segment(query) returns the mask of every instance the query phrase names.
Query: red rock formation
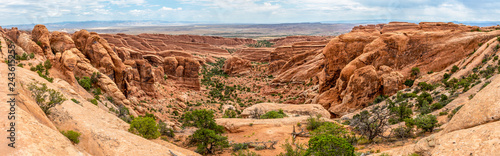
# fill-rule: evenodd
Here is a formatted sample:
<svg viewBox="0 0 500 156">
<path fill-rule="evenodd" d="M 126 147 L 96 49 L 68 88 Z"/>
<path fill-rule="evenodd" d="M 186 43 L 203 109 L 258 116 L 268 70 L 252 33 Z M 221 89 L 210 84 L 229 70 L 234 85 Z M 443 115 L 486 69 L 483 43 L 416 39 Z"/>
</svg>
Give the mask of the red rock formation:
<svg viewBox="0 0 500 156">
<path fill-rule="evenodd" d="M 323 80 L 320 84 L 320 95 L 313 101 L 321 104 L 337 115 L 341 115 L 351 110 L 363 107 L 375 97 L 381 94 L 392 94 L 397 90 L 402 87 L 402 82 L 410 76 L 410 71 L 412 67 L 419 67 L 422 74 L 431 71 L 438 71 L 442 70 L 449 65 L 465 57 L 476 48 L 478 44 L 500 34 L 500 30 L 486 33 L 482 32 L 469 32 L 472 27 L 447 23 L 425 23 L 415 24 L 399 22 L 392 22 L 386 25 L 380 25 L 376 26 L 372 25 L 355 27 L 352 32 L 337 37 L 331 40 L 326 47 L 323 52 L 325 56 L 325 75 Z M 368 86 L 371 88 L 359 89 L 354 89 L 354 87 L 360 87 L 366 85 L 366 82 L 379 83 Z M 351 101 L 352 97 L 361 99 L 356 101 Z M 371 72 L 366 72 L 368 66 L 369 68 Z"/>
<path fill-rule="evenodd" d="M 39 24 L 34 27 L 32 31 L 32 37 L 33 41 L 37 43 L 43 50 L 46 57 L 51 58 L 53 57 L 53 55 L 50 44 L 50 33 L 47 28 L 43 25 L 41 25 Z"/>
<path fill-rule="evenodd" d="M 269 62 L 269 58 L 270 54 L 274 49 L 275 48 L 243 48 L 245 49 L 240 49 L 235 52 L 232 56 L 234 56 L 247 60 L 255 62 Z"/>
<path fill-rule="evenodd" d="M 236 57 L 231 57 L 225 61 L 225 63 L 223 67 L 224 72 L 231 76 L 240 75 L 245 75 L 249 73 L 252 67 L 250 61 Z"/>
</svg>

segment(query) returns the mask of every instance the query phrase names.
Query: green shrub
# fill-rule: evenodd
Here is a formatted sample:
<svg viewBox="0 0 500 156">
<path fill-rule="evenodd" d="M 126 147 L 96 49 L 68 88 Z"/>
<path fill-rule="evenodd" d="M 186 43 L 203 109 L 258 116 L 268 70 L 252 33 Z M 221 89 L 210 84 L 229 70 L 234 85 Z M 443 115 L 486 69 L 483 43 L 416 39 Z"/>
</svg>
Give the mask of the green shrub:
<svg viewBox="0 0 500 156">
<path fill-rule="evenodd" d="M 93 94 L 97 96 L 102 95 L 102 92 L 100 88 L 95 88 L 92 92 Z"/>
<path fill-rule="evenodd" d="M 412 136 L 412 132 L 411 134 L 412 128 L 410 127 L 404 126 L 400 126 L 391 130 L 391 134 L 395 136 L 394 137 L 401 139 L 403 139 L 408 138 Z"/>
<path fill-rule="evenodd" d="M 444 107 L 440 102 L 439 102 L 432 104 L 431 107 L 432 110 L 436 110 L 440 109 Z"/>
<path fill-rule="evenodd" d="M 390 120 L 392 119 L 392 123 L 394 124 L 402 121 L 407 118 L 410 118 L 413 113 L 413 112 L 410 107 L 409 107 L 407 102 L 402 102 L 395 106 L 389 106 L 389 109 L 392 115 L 393 115 Z M 392 104 L 393 103 L 389 104 L 392 105 Z"/>
<path fill-rule="evenodd" d="M 89 91 L 92 87 L 92 83 L 89 77 L 84 76 L 84 77 L 78 80 L 79 85 L 83 87 L 85 90 Z"/>
<path fill-rule="evenodd" d="M 280 146 L 284 149 L 285 153 L 281 152 L 278 156 L 304 156 L 306 152 L 306 151 L 304 147 L 305 146 L 304 144 L 296 143 L 296 147 L 294 149 L 293 145 L 288 142 L 288 140 L 285 140 L 285 144 L 283 144 Z"/>
<path fill-rule="evenodd" d="M 325 134 L 327 134 L 334 135 L 334 136 L 346 139 L 348 142 L 352 144 L 356 142 L 357 141 L 355 136 L 354 133 L 347 131 L 343 126 L 330 122 L 323 122 L 323 124 L 319 127 L 310 133 L 314 136 Z"/>
<path fill-rule="evenodd" d="M 147 139 L 155 139 L 159 137 L 160 136 L 160 132 L 158 131 L 158 127 L 155 120 L 153 118 L 149 117 L 136 117 L 138 118 L 134 118 L 130 125 L 130 128 L 127 130 L 133 133 L 138 134 Z"/>
<path fill-rule="evenodd" d="M 287 116 L 283 111 L 281 108 L 279 111 L 270 111 L 260 116 L 260 119 L 270 119 L 283 118 Z"/>
<path fill-rule="evenodd" d="M 376 104 L 381 102 L 385 100 L 388 96 L 384 95 L 378 95 L 374 100 L 373 104 Z"/>
<path fill-rule="evenodd" d="M 327 156 L 337 155 L 348 156 L 354 156 L 354 147 L 346 140 L 345 139 L 328 134 L 322 134 L 324 135 L 319 135 L 312 137 L 309 141 L 309 147 L 306 152 L 306 155 Z"/>
<path fill-rule="evenodd" d="M 90 102 L 95 105 L 98 106 L 98 102 L 97 99 L 93 98 L 95 99 L 90 99 Z"/>
<path fill-rule="evenodd" d="M 428 84 L 425 82 L 421 82 L 417 84 L 419 85 L 418 86 L 422 89 L 420 90 L 427 91 L 431 91 L 435 89 L 435 88 L 432 84 Z"/>
<path fill-rule="evenodd" d="M 409 87 L 412 87 L 414 83 L 414 80 L 408 79 L 404 82 L 404 86 L 405 85 Z"/>
<path fill-rule="evenodd" d="M 419 108 L 420 114 L 423 114 L 421 115 L 427 114 L 432 112 L 432 110 L 431 106 L 428 105 L 427 101 L 424 101 L 424 104 Z"/>
<path fill-rule="evenodd" d="M 114 103 L 114 101 L 113 97 L 109 96 L 106 97 L 106 98 L 109 102 Z"/>
<path fill-rule="evenodd" d="M 417 127 L 418 128 L 422 129 L 425 132 L 432 132 L 435 126 L 437 126 L 437 122 L 436 116 L 429 114 L 427 115 L 422 115 L 416 116 L 418 117 L 414 119 L 414 122 Z"/>
<path fill-rule="evenodd" d="M 451 70 L 451 73 L 454 73 L 459 69 L 458 66 L 454 65 Z"/>
<path fill-rule="evenodd" d="M 324 120 L 323 122 L 321 119 L 320 120 L 321 116 L 321 115 L 317 115 L 316 118 L 315 118 L 311 116 L 307 119 L 307 124 L 306 129 L 313 131 L 314 130 L 318 128 L 322 125 L 323 125 Z"/>
<path fill-rule="evenodd" d="M 414 76 L 418 76 L 418 75 L 420 72 L 419 68 L 417 67 L 413 67 L 411 70 L 411 75 Z"/>
<path fill-rule="evenodd" d="M 50 113 L 50 108 L 54 107 L 62 103 L 66 100 L 63 95 L 59 92 L 53 89 L 49 89 L 44 82 L 41 84 L 37 82 L 29 84 L 28 89 L 32 92 L 32 96 L 45 114 L 49 115 Z"/>
<path fill-rule="evenodd" d="M 464 106 L 462 105 L 457 107 L 453 110 L 452 111 L 448 116 L 448 119 L 452 119 L 452 117 Z"/>
<path fill-rule="evenodd" d="M 426 92 L 421 93 L 419 96 L 418 96 L 416 101 L 417 101 L 416 107 L 417 106 L 419 108 L 426 104 L 432 103 L 433 101 L 433 99 L 430 93 Z"/>
<path fill-rule="evenodd" d="M 70 130 L 66 131 L 61 131 L 61 133 L 69 139 L 72 143 L 77 144 L 79 143 L 79 137 L 81 134 L 81 133 L 73 131 L 74 130 Z"/>
<path fill-rule="evenodd" d="M 244 143 L 234 143 L 236 144 L 232 144 L 233 151 L 235 152 L 241 150 L 248 149 L 248 144 Z"/>
<path fill-rule="evenodd" d="M 230 110 L 226 110 L 224 113 L 223 118 L 237 118 L 238 114 L 236 111 L 232 110 L 228 109 Z"/>
<path fill-rule="evenodd" d="M 79 104 L 80 102 L 79 101 L 75 99 L 71 99 L 74 103 Z"/>
<path fill-rule="evenodd" d="M 439 115 L 440 116 L 447 115 L 449 113 L 446 111 L 442 111 L 444 112 L 440 112 Z"/>
<path fill-rule="evenodd" d="M 217 151 L 229 146 L 228 142 L 226 137 L 219 135 L 216 131 L 204 128 L 199 128 L 201 129 L 196 130 L 192 136 L 190 136 L 190 139 L 189 144 L 197 145 L 197 147 L 196 152 L 202 154 L 210 154 L 208 153 L 214 154 L 216 150 Z"/>
<path fill-rule="evenodd" d="M 448 80 L 450 78 L 450 74 L 446 73 L 443 75 L 443 80 Z"/>
</svg>

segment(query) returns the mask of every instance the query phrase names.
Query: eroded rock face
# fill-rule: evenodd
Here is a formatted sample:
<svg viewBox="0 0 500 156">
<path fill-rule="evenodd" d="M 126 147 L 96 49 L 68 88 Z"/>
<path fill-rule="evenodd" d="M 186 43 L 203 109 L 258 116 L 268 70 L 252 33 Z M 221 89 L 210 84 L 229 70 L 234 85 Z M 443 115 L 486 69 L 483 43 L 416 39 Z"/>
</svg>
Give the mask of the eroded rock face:
<svg viewBox="0 0 500 156">
<path fill-rule="evenodd" d="M 43 25 L 41 25 L 39 24 L 34 27 L 32 31 L 32 37 L 33 41 L 39 45 L 42 49 L 43 50 L 46 57 L 51 58 L 54 56 L 51 49 L 50 40 L 50 33 L 47 28 Z"/>
<path fill-rule="evenodd" d="M 16 81 L 23 84 L 29 84 L 33 82 L 38 82 L 45 83 L 49 89 L 53 89 L 61 93 L 66 99 L 76 99 L 81 102 L 78 104 L 70 100 L 64 101 L 61 105 L 51 108 L 51 114 L 46 116 L 30 95 L 27 85 L 17 88 L 19 100 L 16 110 L 16 148 L 11 148 L 7 146 L 0 147 L 3 155 L 130 155 L 177 155 L 181 156 L 188 155 L 200 155 L 195 152 L 180 148 L 170 143 L 159 140 L 155 141 L 148 140 L 127 131 L 129 127 L 127 123 L 105 110 L 100 109 L 86 100 L 85 93 L 77 93 L 77 87 L 72 86 L 65 81 L 60 79 L 55 79 L 54 83 L 50 83 L 37 74 L 21 67 L 18 71 L 18 77 Z M 72 130 L 81 133 L 78 144 L 74 144 L 59 131 Z M 0 64 L 0 73 L 7 73 L 7 64 Z M 9 110 L 8 105 L 2 105 L 0 111 L 3 113 Z M 0 78 L 7 79 L 7 74 L 0 74 Z M 0 93 L 7 94 L 7 89 L 0 89 Z M 7 101 L 8 96 L 1 96 L 0 99 Z M 6 118 L 0 120 L 5 123 L 9 123 Z M 7 131 L 2 131 L 1 134 L 8 136 Z M 72 49 L 63 53 L 68 53 L 78 49 Z M 6 85 L 7 81 L 1 81 L 0 84 Z M 7 144 L 7 138 L 0 142 Z"/>
<path fill-rule="evenodd" d="M 230 57 L 230 58 L 226 60 L 224 65 L 223 68 L 224 72 L 228 74 L 229 75 L 235 76 L 236 75 L 245 75 L 249 73 L 251 69 L 251 62 L 248 60 L 242 59 L 238 57 Z"/>
<path fill-rule="evenodd" d="M 50 46 L 53 52 L 57 54 L 57 53 L 61 53 L 67 50 L 74 48 L 76 48 L 75 44 L 71 37 L 66 33 L 55 31 L 53 32 L 52 32 L 50 40 Z"/>
<path fill-rule="evenodd" d="M 7 36 L 18 45 L 25 51 L 28 53 L 33 53 L 41 56 L 45 56 L 43 49 L 35 42 L 33 40 L 32 41 L 30 36 L 23 32 L 20 32 L 17 28 L 13 28 L 7 31 Z"/>
<path fill-rule="evenodd" d="M 394 93 L 403 87 L 402 83 L 410 77 L 410 72 L 412 67 L 419 67 L 421 73 L 426 73 L 429 71 L 440 71 L 459 60 L 464 58 L 478 46 L 478 43 L 482 43 L 500 34 L 500 31 L 494 31 L 486 33 L 473 33 L 469 31 L 472 27 L 447 23 L 424 23 L 416 24 L 397 22 L 392 22 L 386 25 L 372 25 L 355 27 L 350 33 L 341 35 L 331 40 L 323 51 L 325 58 L 325 62 L 324 75 L 320 84 L 320 94 L 313 102 L 321 104 L 333 112 L 339 115 L 343 115 L 352 108 L 361 107 L 372 101 L 378 95 L 384 94 L 389 95 Z M 359 78 L 365 79 L 367 75 L 360 75 L 358 70 L 366 67 L 370 65 L 371 77 L 377 74 L 377 79 L 369 80 L 374 83 L 378 81 L 378 85 L 371 85 L 369 89 L 352 94 L 352 87 L 347 86 L 357 84 L 361 82 Z M 357 95 L 363 100 L 355 101 L 351 100 L 352 95 Z"/>
</svg>

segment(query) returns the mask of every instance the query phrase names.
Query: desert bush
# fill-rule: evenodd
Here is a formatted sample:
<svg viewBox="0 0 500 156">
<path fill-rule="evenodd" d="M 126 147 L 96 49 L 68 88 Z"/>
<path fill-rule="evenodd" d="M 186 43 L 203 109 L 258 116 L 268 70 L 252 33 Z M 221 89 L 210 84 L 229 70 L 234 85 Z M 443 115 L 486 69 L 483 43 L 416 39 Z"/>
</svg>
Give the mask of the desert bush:
<svg viewBox="0 0 500 156">
<path fill-rule="evenodd" d="M 306 152 L 305 148 L 303 147 L 305 146 L 304 144 L 296 143 L 296 147 L 294 149 L 293 145 L 288 142 L 288 140 L 285 140 L 285 144 L 283 144 L 282 143 L 281 148 L 283 148 L 285 152 L 281 152 L 278 156 L 304 156 Z"/>
<path fill-rule="evenodd" d="M 158 131 L 158 127 L 155 120 L 153 118 L 149 117 L 136 117 L 138 118 L 134 118 L 130 125 L 129 131 L 133 133 L 138 134 L 147 139 L 155 139 L 159 137 L 160 136 L 160 132 Z"/>
<path fill-rule="evenodd" d="M 444 107 L 440 102 L 439 102 L 432 104 L 431 107 L 432 110 L 436 110 L 440 109 Z"/>
<path fill-rule="evenodd" d="M 437 126 L 437 122 L 436 116 L 429 114 L 427 115 L 421 115 L 417 116 L 414 120 L 414 122 L 417 127 L 418 128 L 422 129 L 425 132 L 432 132 L 435 126 Z"/>
<path fill-rule="evenodd" d="M 354 131 L 355 131 L 368 138 L 368 140 L 372 141 L 375 137 L 379 136 L 383 136 L 382 135 L 384 131 L 387 127 L 387 121 L 390 115 L 384 111 L 385 107 L 376 106 L 369 111 L 366 110 L 361 112 L 360 113 L 353 116 L 350 123 L 351 126 L 354 127 Z"/>
<path fill-rule="evenodd" d="M 413 111 L 409 107 L 407 102 L 402 102 L 395 106 L 391 106 L 392 104 L 388 105 L 390 106 L 388 107 L 392 115 L 390 119 L 389 120 L 390 123 L 393 124 L 400 122 L 407 118 L 410 118 L 413 113 Z"/>
<path fill-rule="evenodd" d="M 416 107 L 417 106 L 419 108 L 426 104 L 432 103 L 433 101 L 433 99 L 431 94 L 427 92 L 424 92 L 422 93 L 418 96 L 416 101 L 417 101 Z"/>
<path fill-rule="evenodd" d="M 414 83 L 414 80 L 408 79 L 406 81 L 405 79 L 404 85 L 409 86 L 407 87 L 412 87 Z"/>
<path fill-rule="evenodd" d="M 260 119 L 270 119 L 283 118 L 287 116 L 283 111 L 281 108 L 279 111 L 270 111 L 260 116 Z"/>
<path fill-rule="evenodd" d="M 354 133 L 348 131 L 343 127 L 340 125 L 330 122 L 323 122 L 323 124 L 319 127 L 310 133 L 314 136 L 325 134 L 329 134 L 346 139 L 350 144 L 353 144 L 357 142 L 357 140 Z"/>
<path fill-rule="evenodd" d="M 198 146 L 197 147 L 196 152 L 202 154 L 210 154 L 208 153 L 214 154 L 216 150 L 217 151 L 229 146 L 228 142 L 226 137 L 219 135 L 216 131 L 204 128 L 199 128 L 201 129 L 196 130 L 192 136 L 190 136 L 190 139 L 189 144 Z"/>
<path fill-rule="evenodd" d="M 373 104 L 377 104 L 385 100 L 388 96 L 384 95 L 379 95 L 374 99 Z"/>
<path fill-rule="evenodd" d="M 448 116 L 448 119 L 452 119 L 453 116 L 461 109 L 463 105 L 457 107 L 453 110 L 452 111 Z"/>
<path fill-rule="evenodd" d="M 412 137 L 412 128 L 410 127 L 404 126 L 400 126 L 391 130 L 391 134 L 396 138 L 401 139 L 405 139 L 411 137 Z"/>
<path fill-rule="evenodd" d="M 81 133 L 71 130 L 67 130 L 69 131 L 61 131 L 61 133 L 69 139 L 72 143 L 77 144 L 79 143 L 79 137 L 81 134 Z"/>
<path fill-rule="evenodd" d="M 210 153 L 212 154 L 216 151 L 220 150 L 225 147 L 229 146 L 227 141 L 227 137 L 222 136 L 219 134 L 223 133 L 223 127 L 215 123 L 213 111 L 204 109 L 200 110 L 195 110 L 190 112 L 186 112 L 181 118 L 182 120 L 183 126 L 193 126 L 198 128 L 190 138 L 189 144 L 197 146 L 196 152 L 202 154 L 206 154 Z"/>
<path fill-rule="evenodd" d="M 93 104 L 97 106 L 98 106 L 98 102 L 96 98 L 88 100 Z"/>
<path fill-rule="evenodd" d="M 78 80 L 79 85 L 83 87 L 85 90 L 89 91 L 92 87 L 92 83 L 90 78 L 85 76 L 83 77 L 82 78 Z"/>
<path fill-rule="evenodd" d="M 74 103 L 79 104 L 80 102 L 79 101 L 75 99 L 71 99 Z"/>
<path fill-rule="evenodd" d="M 50 108 L 54 107 L 62 103 L 66 100 L 63 95 L 59 92 L 53 89 L 49 89 L 44 82 L 40 84 L 41 83 L 35 82 L 37 83 L 33 83 L 29 84 L 28 89 L 30 90 L 35 101 L 46 115 L 50 114 Z"/>
<path fill-rule="evenodd" d="M 458 66 L 454 65 L 451 70 L 451 73 L 455 73 L 458 69 L 459 70 Z"/>
<path fill-rule="evenodd" d="M 233 151 L 235 152 L 241 150 L 248 149 L 248 144 L 246 143 L 234 143 L 236 144 L 232 144 Z"/>
<path fill-rule="evenodd" d="M 431 85 L 433 84 L 428 84 L 425 82 L 420 82 L 419 84 L 418 82 L 418 86 L 422 89 L 420 90 L 427 91 L 431 91 L 435 89 L 435 86 Z"/>
<path fill-rule="evenodd" d="M 334 136 L 335 135 L 327 134 L 322 134 L 324 135 L 319 135 L 312 137 L 309 141 L 309 147 L 307 150 L 305 155 L 326 156 L 338 155 L 347 156 L 354 156 L 354 147 L 348 141 L 343 138 Z"/>
<path fill-rule="evenodd" d="M 229 109 L 230 110 L 226 110 L 224 113 L 223 118 L 237 118 L 238 114 L 236 111 Z"/>
<path fill-rule="evenodd" d="M 420 72 L 420 69 L 417 67 L 413 67 L 411 70 L 411 75 L 414 76 L 418 76 Z"/>
<path fill-rule="evenodd" d="M 322 125 L 323 125 L 324 120 L 323 122 L 321 119 L 320 120 L 321 116 L 322 115 L 318 115 L 315 117 L 310 116 L 307 120 L 307 124 L 306 129 L 310 130 L 311 131 L 312 131 L 318 128 Z"/>
</svg>

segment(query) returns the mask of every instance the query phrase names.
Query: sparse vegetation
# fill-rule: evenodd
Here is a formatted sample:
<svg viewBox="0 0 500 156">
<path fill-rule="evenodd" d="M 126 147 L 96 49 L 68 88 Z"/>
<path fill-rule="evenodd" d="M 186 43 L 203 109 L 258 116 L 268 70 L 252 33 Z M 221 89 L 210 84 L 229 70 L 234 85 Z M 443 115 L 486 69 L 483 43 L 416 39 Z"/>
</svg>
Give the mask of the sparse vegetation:
<svg viewBox="0 0 500 156">
<path fill-rule="evenodd" d="M 198 128 L 190 138 L 189 144 L 197 146 L 196 152 L 203 154 L 207 154 L 211 153 L 212 154 L 216 151 L 220 150 L 225 147 L 228 147 L 229 145 L 226 137 L 220 135 L 223 131 L 224 128 L 221 126 L 216 124 L 214 118 L 213 111 L 209 110 L 201 109 L 203 110 L 195 110 L 191 112 L 186 112 L 182 118 L 183 126 L 193 126 Z"/>
<path fill-rule="evenodd" d="M 354 156 L 354 147 L 348 141 L 343 138 L 339 137 L 329 134 L 320 134 L 322 135 L 317 135 L 312 137 L 309 141 L 309 147 L 305 155 L 330 156 L 333 155 L 351 156 Z"/>
<path fill-rule="evenodd" d="M 425 132 L 432 132 L 435 126 L 436 128 L 438 120 L 437 122 L 436 116 L 428 114 L 429 115 L 422 115 L 416 116 L 418 117 L 414 119 L 414 123 L 417 127 L 418 128 L 422 129 Z"/>
<path fill-rule="evenodd" d="M 128 131 L 139 135 L 147 139 L 155 139 L 159 137 L 160 136 L 160 132 L 158 131 L 158 127 L 156 123 L 155 119 L 154 119 L 150 117 L 136 117 L 138 118 L 134 118 L 130 125 L 130 127 Z"/>
<path fill-rule="evenodd" d="M 384 111 L 385 107 L 377 106 L 375 107 L 369 111 L 365 110 L 353 116 L 352 120 L 350 121 L 350 125 L 354 127 L 354 131 L 359 133 L 363 136 L 367 137 L 369 141 L 372 141 L 375 137 L 380 136 L 381 136 L 384 131 L 387 127 L 387 121 L 389 117 L 390 116 Z"/>
<path fill-rule="evenodd" d="M 283 118 L 287 116 L 283 111 L 283 110 L 280 109 L 279 111 L 270 111 L 260 116 L 260 119 L 268 119 Z"/>
<path fill-rule="evenodd" d="M 69 131 L 61 131 L 61 133 L 69 139 L 72 143 L 77 144 L 79 143 L 79 137 L 81 134 L 81 133 L 71 130 L 67 130 Z"/>
<path fill-rule="evenodd" d="M 271 46 L 275 44 L 273 43 L 272 43 L 267 40 L 258 40 L 260 41 L 256 41 L 258 42 L 254 44 L 249 44 L 246 46 L 251 47 L 257 48 L 262 47 L 271 47 Z"/>
<path fill-rule="evenodd" d="M 32 94 L 32 96 L 35 100 L 35 101 L 40 107 L 45 114 L 49 115 L 50 113 L 50 108 L 54 107 L 62 103 L 66 100 L 63 95 L 59 92 L 53 89 L 48 88 L 46 84 L 44 83 L 39 84 L 41 83 L 35 82 L 37 83 L 31 83 L 28 87 Z"/>
</svg>

